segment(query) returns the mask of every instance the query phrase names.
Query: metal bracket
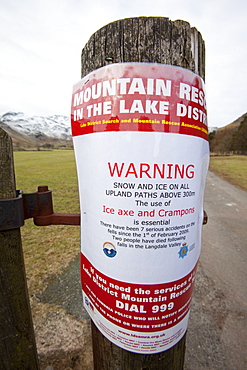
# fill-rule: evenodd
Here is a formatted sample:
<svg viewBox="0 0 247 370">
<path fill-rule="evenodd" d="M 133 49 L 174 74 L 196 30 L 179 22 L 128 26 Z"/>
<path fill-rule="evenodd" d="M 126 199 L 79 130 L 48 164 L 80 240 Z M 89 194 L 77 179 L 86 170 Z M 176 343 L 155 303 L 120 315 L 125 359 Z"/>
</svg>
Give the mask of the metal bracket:
<svg viewBox="0 0 247 370">
<path fill-rule="evenodd" d="M 52 191 L 48 190 L 48 186 L 39 186 L 37 192 L 31 193 L 24 193 L 21 191 L 17 191 L 17 197 L 12 199 L 0 200 L 0 231 L 4 231 L 19 228 L 24 225 L 24 220 L 26 219 L 33 218 L 35 226 L 62 225 L 80 225 L 80 214 L 73 214 L 55 213 L 53 212 Z"/>
<path fill-rule="evenodd" d="M 22 204 L 22 193 L 21 191 L 17 191 L 16 198 L 3 200 L 0 201 L 0 231 L 10 230 L 13 229 L 18 228 L 24 225 L 24 216 Z"/>
</svg>

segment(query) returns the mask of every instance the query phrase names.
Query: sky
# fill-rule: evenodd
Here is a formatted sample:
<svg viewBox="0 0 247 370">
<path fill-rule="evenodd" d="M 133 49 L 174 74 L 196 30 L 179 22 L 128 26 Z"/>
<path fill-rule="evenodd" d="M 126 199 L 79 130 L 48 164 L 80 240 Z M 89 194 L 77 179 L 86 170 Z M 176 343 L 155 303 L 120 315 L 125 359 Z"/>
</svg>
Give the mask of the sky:
<svg viewBox="0 0 247 370">
<path fill-rule="evenodd" d="M 206 84 L 208 115 L 208 123 L 210 127 L 223 127 L 247 112 L 247 0 L 241 0 L 123 0 L 0 0 L 0 115 L 10 111 L 23 112 L 28 115 L 70 115 L 71 98 L 73 85 L 80 80 L 81 59 L 81 51 L 92 34 L 105 25 L 116 20 L 130 17 L 149 16 L 164 16 L 173 21 L 179 19 L 187 21 L 201 33 L 205 42 L 206 52 Z"/>
</svg>

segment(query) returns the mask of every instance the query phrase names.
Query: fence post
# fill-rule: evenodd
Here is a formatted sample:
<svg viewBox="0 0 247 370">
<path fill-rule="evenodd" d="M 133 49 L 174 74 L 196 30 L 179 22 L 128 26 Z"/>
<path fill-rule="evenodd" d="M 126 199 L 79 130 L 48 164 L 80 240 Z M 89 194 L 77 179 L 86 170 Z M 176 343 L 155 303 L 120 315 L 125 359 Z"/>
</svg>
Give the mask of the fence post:
<svg viewBox="0 0 247 370">
<path fill-rule="evenodd" d="M 205 51 L 204 42 L 199 32 L 195 28 L 191 28 L 189 23 L 181 20 L 171 21 L 167 18 L 159 17 L 140 17 L 138 18 L 129 18 L 116 21 L 105 26 L 93 34 L 83 49 L 81 59 L 81 77 L 83 77 L 92 71 L 111 63 L 134 62 L 163 63 L 162 64 L 174 65 L 186 68 L 205 78 Z M 124 350 L 107 340 L 96 327 L 92 322 L 92 334 L 94 357 L 94 367 L 96 370 L 121 369 L 152 369 L 181 370 L 183 367 L 185 351 L 185 335 L 177 344 L 167 351 L 155 354 L 137 354 Z"/>
<path fill-rule="evenodd" d="M 30 308 L 26 280 L 20 232 L 20 228 L 0 232 L 0 331 L 0 369 L 30 369 L 34 370 L 39 368 Z M 16 198 L 15 179 L 11 138 L 6 132 L 0 129 L 0 167 L 1 171 L 0 184 L 0 200 Z"/>
</svg>

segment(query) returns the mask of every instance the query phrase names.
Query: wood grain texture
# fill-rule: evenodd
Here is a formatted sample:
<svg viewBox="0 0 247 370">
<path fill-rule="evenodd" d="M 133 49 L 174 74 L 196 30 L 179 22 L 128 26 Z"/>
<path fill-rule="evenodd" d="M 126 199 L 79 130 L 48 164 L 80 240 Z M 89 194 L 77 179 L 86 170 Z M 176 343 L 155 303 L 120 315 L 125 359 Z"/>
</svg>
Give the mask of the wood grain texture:
<svg viewBox="0 0 247 370">
<path fill-rule="evenodd" d="M 0 369 L 38 369 L 38 361 L 33 328 L 27 288 L 24 263 L 21 240 L 20 229 L 16 229 L 0 232 Z M 12 143 L 8 134 L 0 128 L 0 199 L 10 199 L 16 196 L 15 180 Z"/>
<path fill-rule="evenodd" d="M 10 137 L 5 131 L 0 128 L 0 199 L 8 199 L 16 197 L 15 186 L 14 163 L 12 153 L 12 142 Z"/>
<path fill-rule="evenodd" d="M 159 17 L 141 17 L 137 18 L 129 18 L 116 21 L 105 26 L 93 34 L 88 41 L 82 51 L 81 60 L 81 78 L 92 71 L 110 63 L 133 62 L 144 62 L 157 63 L 180 66 L 188 69 L 196 73 L 205 79 L 205 49 L 204 42 L 200 33 L 196 28 L 191 28 L 189 23 L 181 20 L 172 21 L 167 18 Z M 111 57 L 111 61 L 106 60 Z"/>
<path fill-rule="evenodd" d="M 162 370 L 179 370 L 183 369 L 185 349 L 186 335 L 174 346 L 170 349 L 156 354 L 140 354 L 127 351 L 122 349 L 106 339 L 92 322 L 92 336 L 93 348 L 94 366 L 94 370 Z"/>
</svg>

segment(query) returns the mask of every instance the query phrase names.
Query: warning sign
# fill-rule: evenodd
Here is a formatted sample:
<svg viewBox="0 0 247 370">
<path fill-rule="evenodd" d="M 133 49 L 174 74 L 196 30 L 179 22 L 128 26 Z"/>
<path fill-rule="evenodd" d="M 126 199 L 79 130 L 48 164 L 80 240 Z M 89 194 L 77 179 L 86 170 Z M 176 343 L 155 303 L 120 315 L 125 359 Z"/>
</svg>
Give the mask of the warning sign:
<svg viewBox="0 0 247 370">
<path fill-rule="evenodd" d="M 139 353 L 156 353 L 168 349 L 178 342 L 186 331 L 196 269 L 201 247 L 201 231 L 203 220 L 203 197 L 209 158 L 205 94 L 203 81 L 199 76 L 183 68 L 158 64 L 134 63 L 110 64 L 85 76 L 74 88 L 72 99 L 72 129 L 78 175 L 81 211 L 81 276 L 84 305 L 98 328 L 111 341 L 122 348 Z"/>
</svg>

